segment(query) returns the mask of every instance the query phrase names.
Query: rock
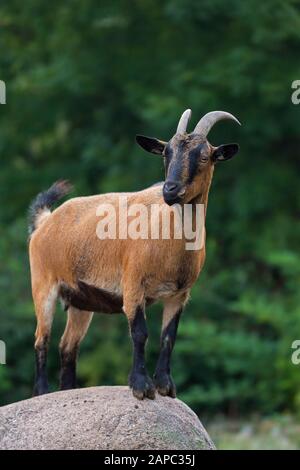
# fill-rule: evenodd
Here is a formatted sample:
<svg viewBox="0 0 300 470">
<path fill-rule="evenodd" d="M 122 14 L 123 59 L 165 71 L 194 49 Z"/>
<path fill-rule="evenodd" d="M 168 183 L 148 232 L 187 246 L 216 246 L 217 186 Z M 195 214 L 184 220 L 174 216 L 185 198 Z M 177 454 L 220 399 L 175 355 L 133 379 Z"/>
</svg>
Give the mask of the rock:
<svg viewBox="0 0 300 470">
<path fill-rule="evenodd" d="M 103 386 L 57 392 L 33 398 L 5 406 L 0 408 L 0 449 L 80 449 L 125 450 L 145 449 L 152 450 L 178 450 L 215 449 L 214 445 L 194 412 L 180 400 L 156 395 L 156 399 L 139 401 L 133 397 L 131 392 L 126 386 Z"/>
</svg>

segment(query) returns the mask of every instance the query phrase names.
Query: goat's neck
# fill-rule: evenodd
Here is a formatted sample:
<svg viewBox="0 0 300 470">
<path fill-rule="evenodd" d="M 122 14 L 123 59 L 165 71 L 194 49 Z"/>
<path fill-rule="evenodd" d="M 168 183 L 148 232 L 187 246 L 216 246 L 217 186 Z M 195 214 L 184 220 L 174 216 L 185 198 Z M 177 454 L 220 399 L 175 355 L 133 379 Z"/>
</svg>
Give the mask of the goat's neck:
<svg viewBox="0 0 300 470">
<path fill-rule="evenodd" d="M 202 217 L 204 216 L 204 220 L 202 220 L 203 226 L 201 222 L 201 230 L 204 228 L 205 231 L 205 222 L 208 200 L 208 196 L 213 174 L 213 167 L 211 167 L 202 175 L 198 182 L 197 193 L 193 200 L 189 203 L 192 205 L 192 224 L 193 232 L 196 233 L 200 227 L 197 227 L 199 211 L 199 205 L 202 204 L 204 205 L 204 214 L 203 214 L 201 209 Z M 198 233 L 197 238 L 198 236 L 202 237 L 202 233 Z M 201 252 L 199 251 L 199 257 Z M 204 242 L 205 244 L 205 237 Z"/>
<path fill-rule="evenodd" d="M 197 193 L 196 197 L 193 199 L 192 203 L 196 208 L 196 204 L 204 204 L 204 211 L 206 216 L 206 214 L 208 201 L 208 196 L 211 183 L 213 175 L 214 167 L 212 167 L 204 174 L 199 183 L 199 190 Z"/>
</svg>

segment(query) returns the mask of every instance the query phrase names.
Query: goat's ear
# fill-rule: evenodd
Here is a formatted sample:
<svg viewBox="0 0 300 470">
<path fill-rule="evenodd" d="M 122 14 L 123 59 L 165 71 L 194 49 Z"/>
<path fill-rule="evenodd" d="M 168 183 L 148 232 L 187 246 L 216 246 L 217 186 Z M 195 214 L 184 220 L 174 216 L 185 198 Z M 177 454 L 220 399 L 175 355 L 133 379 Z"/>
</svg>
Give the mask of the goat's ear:
<svg viewBox="0 0 300 470">
<path fill-rule="evenodd" d="M 230 143 L 232 144 L 228 144 L 222 145 L 216 148 L 213 153 L 212 158 L 214 162 L 223 161 L 231 159 L 239 150 L 239 145 L 235 143 Z"/>
<path fill-rule="evenodd" d="M 162 155 L 165 148 L 167 144 L 166 142 L 159 140 L 155 138 L 148 137 L 141 135 L 137 135 L 136 138 L 136 142 L 145 150 L 151 153 L 155 154 Z"/>
</svg>

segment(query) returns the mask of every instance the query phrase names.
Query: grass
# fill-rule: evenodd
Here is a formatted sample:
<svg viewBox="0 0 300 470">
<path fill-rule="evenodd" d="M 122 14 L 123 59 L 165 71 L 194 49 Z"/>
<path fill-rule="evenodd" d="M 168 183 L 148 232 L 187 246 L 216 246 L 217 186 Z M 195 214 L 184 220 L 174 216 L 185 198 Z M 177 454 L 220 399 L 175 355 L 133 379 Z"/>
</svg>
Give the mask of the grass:
<svg viewBox="0 0 300 470">
<path fill-rule="evenodd" d="M 208 423 L 206 427 L 217 448 L 225 450 L 295 450 L 300 449 L 300 421 L 289 415 L 277 415 L 270 417 L 253 417 L 248 420 L 230 420 L 223 418 L 217 418 L 214 422 Z"/>
</svg>

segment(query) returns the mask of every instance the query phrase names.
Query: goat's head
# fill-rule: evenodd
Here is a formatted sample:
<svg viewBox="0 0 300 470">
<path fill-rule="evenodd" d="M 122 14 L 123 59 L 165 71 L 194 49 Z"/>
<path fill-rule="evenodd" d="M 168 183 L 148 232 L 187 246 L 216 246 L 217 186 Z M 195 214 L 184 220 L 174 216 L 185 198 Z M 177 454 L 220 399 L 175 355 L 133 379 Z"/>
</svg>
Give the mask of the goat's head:
<svg viewBox="0 0 300 470">
<path fill-rule="evenodd" d="M 193 132 L 189 134 L 186 131 L 187 125 L 191 116 L 191 110 L 187 109 L 182 115 L 179 121 L 176 133 L 168 143 L 157 139 L 140 135 L 136 136 L 136 141 L 142 148 L 151 153 L 160 155 L 164 157 L 166 178 L 163 188 L 163 196 L 166 203 L 170 205 L 180 202 L 188 203 L 197 196 L 203 178 L 207 180 L 206 176 L 212 175 L 213 167 L 216 162 L 230 159 L 238 152 L 239 148 L 238 144 L 232 143 L 215 147 L 210 144 L 207 139 L 207 135 L 215 123 L 223 119 L 230 119 L 235 121 L 240 124 L 238 120 L 231 114 L 223 111 L 216 111 L 208 113 L 200 119 Z"/>
</svg>

